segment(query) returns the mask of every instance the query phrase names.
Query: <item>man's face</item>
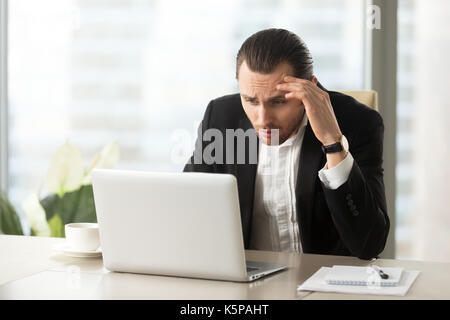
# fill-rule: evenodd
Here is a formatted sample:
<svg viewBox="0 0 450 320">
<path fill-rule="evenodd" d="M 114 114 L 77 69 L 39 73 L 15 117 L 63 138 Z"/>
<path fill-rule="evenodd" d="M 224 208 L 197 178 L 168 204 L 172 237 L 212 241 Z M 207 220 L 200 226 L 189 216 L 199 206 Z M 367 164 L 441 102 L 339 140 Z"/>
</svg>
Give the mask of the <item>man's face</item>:
<svg viewBox="0 0 450 320">
<path fill-rule="evenodd" d="M 239 85 L 242 104 L 245 112 L 257 133 L 260 140 L 264 143 L 268 145 L 276 144 L 276 132 L 270 130 L 278 129 L 279 144 L 281 144 L 294 134 L 299 126 L 304 113 L 304 105 L 297 99 L 285 99 L 285 92 L 276 89 L 276 85 L 283 82 L 285 76 L 294 76 L 292 68 L 288 63 L 280 63 L 273 72 L 269 74 L 263 74 L 251 71 L 244 60 L 239 70 L 239 77 L 238 81 Z"/>
</svg>

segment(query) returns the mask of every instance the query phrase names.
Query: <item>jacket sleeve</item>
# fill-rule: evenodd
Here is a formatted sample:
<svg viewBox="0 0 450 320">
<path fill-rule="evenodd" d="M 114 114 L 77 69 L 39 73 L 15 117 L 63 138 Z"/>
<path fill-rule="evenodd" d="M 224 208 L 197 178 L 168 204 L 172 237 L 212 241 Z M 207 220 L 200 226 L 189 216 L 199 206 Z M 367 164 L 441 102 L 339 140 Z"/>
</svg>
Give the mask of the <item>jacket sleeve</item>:
<svg viewBox="0 0 450 320">
<path fill-rule="evenodd" d="M 353 139 L 350 150 L 354 158 L 354 162 L 347 181 L 335 190 L 329 189 L 321 182 L 325 198 L 333 220 L 343 242 L 353 255 L 363 259 L 372 259 L 382 252 L 385 246 L 390 226 L 389 218 L 387 214 L 382 162 L 384 127 L 383 120 L 377 112 L 374 120 L 368 125 L 363 127 L 358 135 Z"/>
<path fill-rule="evenodd" d="M 208 105 L 203 118 L 199 126 L 197 134 L 197 138 L 195 144 L 195 148 L 193 154 L 188 161 L 183 170 L 183 172 L 215 172 L 215 164 L 206 164 L 203 157 L 203 152 L 206 146 L 207 145 L 203 139 L 203 134 L 210 126 L 210 122 L 213 106 L 213 99 Z"/>
</svg>

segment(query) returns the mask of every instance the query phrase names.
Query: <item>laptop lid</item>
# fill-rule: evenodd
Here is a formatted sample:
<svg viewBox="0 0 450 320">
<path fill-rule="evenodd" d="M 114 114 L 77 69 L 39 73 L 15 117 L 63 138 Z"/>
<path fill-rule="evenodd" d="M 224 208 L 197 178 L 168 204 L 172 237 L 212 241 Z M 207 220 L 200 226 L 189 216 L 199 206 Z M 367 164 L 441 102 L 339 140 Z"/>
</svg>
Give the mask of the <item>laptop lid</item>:
<svg viewBox="0 0 450 320">
<path fill-rule="evenodd" d="M 241 281 L 246 281 L 246 267 L 236 178 L 232 175 L 226 174 L 194 173 L 167 173 L 96 169 L 92 173 L 93 190 L 104 263 L 107 269 L 114 271 Z"/>
</svg>

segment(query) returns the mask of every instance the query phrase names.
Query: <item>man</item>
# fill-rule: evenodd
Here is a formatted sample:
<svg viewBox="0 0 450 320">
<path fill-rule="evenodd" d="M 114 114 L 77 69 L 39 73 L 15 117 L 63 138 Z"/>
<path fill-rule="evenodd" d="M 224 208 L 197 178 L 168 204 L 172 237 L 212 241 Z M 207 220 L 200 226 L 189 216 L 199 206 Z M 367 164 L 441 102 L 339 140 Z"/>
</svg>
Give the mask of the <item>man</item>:
<svg viewBox="0 0 450 320">
<path fill-rule="evenodd" d="M 252 129 L 257 137 L 257 163 L 250 162 L 252 145 L 245 146 L 245 164 L 238 160 L 231 163 L 214 157 L 223 150 L 216 150 L 212 160 L 204 157 L 198 162 L 198 155 L 203 156 L 209 144 L 200 132 L 194 154 L 183 171 L 190 171 L 233 174 L 237 179 L 245 249 L 284 251 L 337 255 L 352 255 L 366 260 L 375 257 L 383 251 L 388 234 L 390 223 L 387 213 L 383 177 L 382 160 L 384 125 L 381 116 L 375 111 L 346 95 L 326 90 L 313 74 L 312 58 L 306 45 L 297 35 L 282 29 L 268 29 L 256 33 L 245 41 L 237 54 L 236 75 L 241 93 L 229 95 L 212 100 L 207 107 L 200 129 L 204 132 L 214 130 L 223 134 L 229 144 L 228 130 L 245 131 Z M 236 146 L 223 148 L 224 158 L 231 153 L 234 160 Z"/>
</svg>

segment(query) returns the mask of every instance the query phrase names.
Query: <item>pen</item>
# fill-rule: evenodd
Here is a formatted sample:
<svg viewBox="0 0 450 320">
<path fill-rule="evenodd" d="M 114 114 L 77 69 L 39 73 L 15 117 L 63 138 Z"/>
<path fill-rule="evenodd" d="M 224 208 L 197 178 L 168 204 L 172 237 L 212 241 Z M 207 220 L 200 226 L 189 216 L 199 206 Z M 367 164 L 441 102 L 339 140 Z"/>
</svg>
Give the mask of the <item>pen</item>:
<svg viewBox="0 0 450 320">
<path fill-rule="evenodd" d="M 388 274 L 385 274 L 378 266 L 371 264 L 370 266 L 373 270 L 379 274 L 382 279 L 387 279 L 389 278 Z"/>
</svg>

